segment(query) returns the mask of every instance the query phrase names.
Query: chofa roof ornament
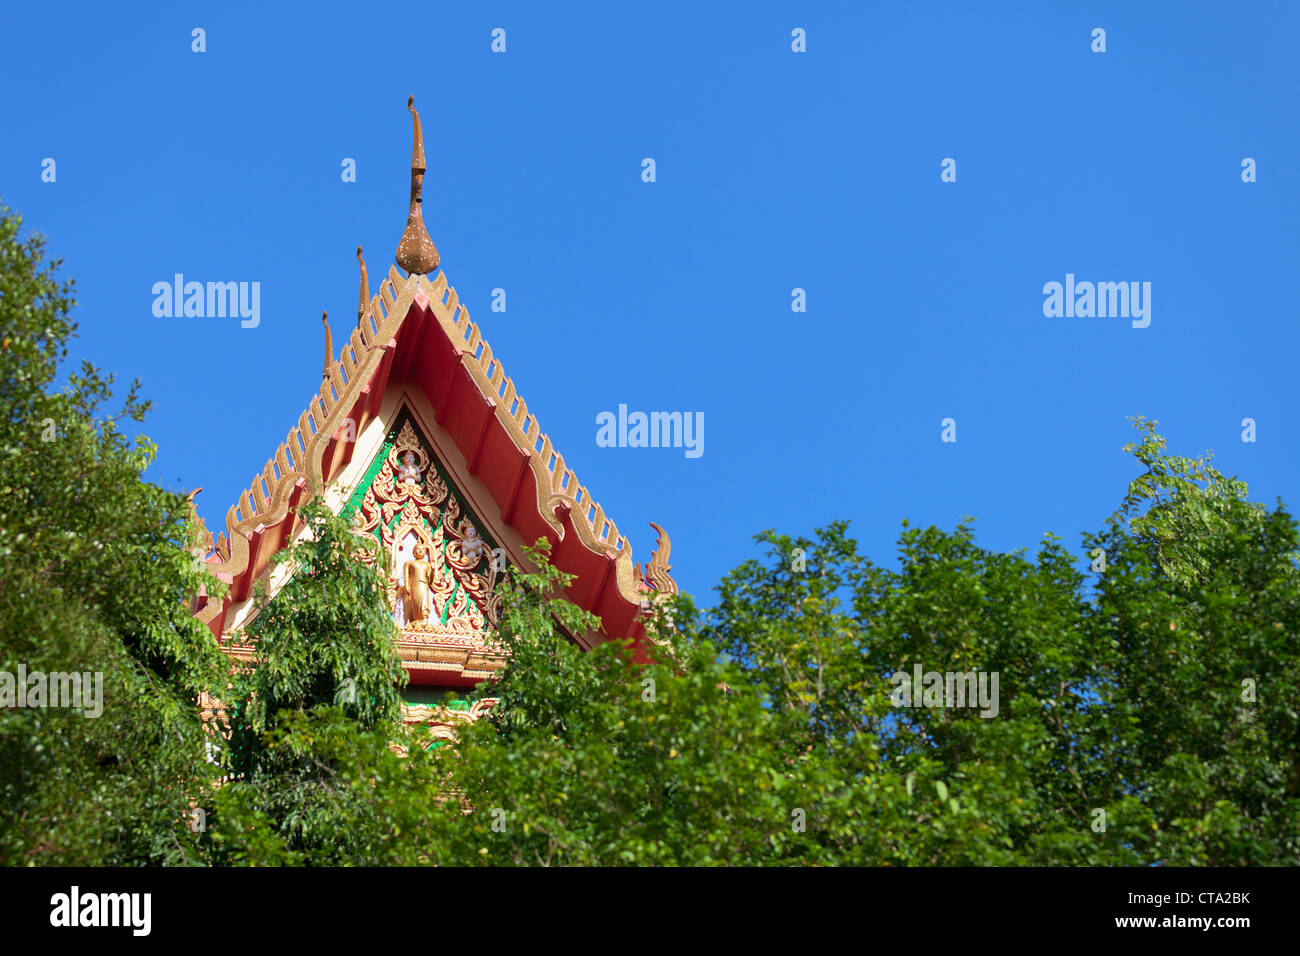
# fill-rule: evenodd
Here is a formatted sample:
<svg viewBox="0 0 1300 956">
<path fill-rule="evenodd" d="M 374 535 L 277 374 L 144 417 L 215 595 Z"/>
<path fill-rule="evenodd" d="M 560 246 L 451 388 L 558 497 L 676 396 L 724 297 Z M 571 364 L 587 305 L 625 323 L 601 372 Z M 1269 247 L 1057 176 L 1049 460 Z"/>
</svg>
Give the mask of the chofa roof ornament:
<svg viewBox="0 0 1300 956">
<path fill-rule="evenodd" d="M 430 237 L 422 217 L 422 184 L 426 168 L 420 116 L 413 106 L 414 99 L 413 95 L 408 98 L 408 108 L 413 116 L 414 140 L 411 173 L 410 201 L 407 225 L 400 240 L 396 255 L 396 264 L 410 274 L 429 274 L 439 266 L 439 253 Z"/>
</svg>

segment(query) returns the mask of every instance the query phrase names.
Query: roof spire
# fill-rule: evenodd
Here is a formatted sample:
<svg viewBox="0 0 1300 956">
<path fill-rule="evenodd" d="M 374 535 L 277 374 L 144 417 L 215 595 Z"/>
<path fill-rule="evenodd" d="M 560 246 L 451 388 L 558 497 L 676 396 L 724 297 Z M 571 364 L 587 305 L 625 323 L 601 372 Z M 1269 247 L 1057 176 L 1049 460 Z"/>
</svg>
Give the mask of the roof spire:
<svg viewBox="0 0 1300 956">
<path fill-rule="evenodd" d="M 325 335 L 325 353 L 323 378 L 328 379 L 329 375 L 331 362 L 333 358 L 331 330 L 327 318 L 327 312 L 322 312 L 322 323 L 324 327 Z"/>
<path fill-rule="evenodd" d="M 413 116 L 414 138 L 411 173 L 410 205 L 407 224 L 398 246 L 395 262 L 410 274 L 428 274 L 439 266 L 439 254 L 429 235 L 422 218 L 422 184 L 426 168 L 421 125 L 419 115 L 413 106 L 414 98 L 412 94 L 408 100 L 408 108 Z"/>
<path fill-rule="evenodd" d="M 356 255 L 360 268 L 360 288 L 357 315 L 358 326 L 360 324 L 369 304 L 369 292 L 367 268 L 362 253 L 362 246 L 358 245 Z"/>
</svg>

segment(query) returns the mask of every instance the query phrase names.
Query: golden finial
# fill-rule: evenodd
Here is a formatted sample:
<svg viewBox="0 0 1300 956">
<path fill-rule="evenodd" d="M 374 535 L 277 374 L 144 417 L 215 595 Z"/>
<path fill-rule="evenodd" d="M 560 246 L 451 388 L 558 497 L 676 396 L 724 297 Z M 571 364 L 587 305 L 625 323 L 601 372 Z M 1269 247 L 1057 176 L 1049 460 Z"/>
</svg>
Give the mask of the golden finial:
<svg viewBox="0 0 1300 956">
<path fill-rule="evenodd" d="M 420 116 L 413 106 L 414 99 L 413 95 L 408 98 L 408 108 L 413 115 L 414 139 L 411 172 L 410 202 L 407 225 L 398 246 L 395 262 L 409 274 L 428 274 L 439 266 L 439 254 L 429 235 L 422 218 L 422 184 L 426 168 Z"/>
<path fill-rule="evenodd" d="M 362 253 L 362 246 L 358 245 L 356 252 L 356 257 L 360 266 L 360 289 L 357 316 L 359 326 L 369 304 L 369 292 L 367 268 Z"/>
<path fill-rule="evenodd" d="M 325 335 L 325 353 L 323 377 L 328 379 L 329 375 L 331 362 L 333 358 L 331 330 L 327 318 L 327 312 L 322 312 L 322 323 L 324 327 Z"/>
</svg>

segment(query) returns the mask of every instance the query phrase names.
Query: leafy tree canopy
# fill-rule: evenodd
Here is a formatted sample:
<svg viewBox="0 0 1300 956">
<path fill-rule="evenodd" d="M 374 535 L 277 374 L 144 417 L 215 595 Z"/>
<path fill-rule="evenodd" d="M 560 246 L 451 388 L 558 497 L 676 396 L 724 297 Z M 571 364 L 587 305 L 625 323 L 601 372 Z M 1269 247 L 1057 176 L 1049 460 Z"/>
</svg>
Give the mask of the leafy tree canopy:
<svg viewBox="0 0 1300 956">
<path fill-rule="evenodd" d="M 74 331 L 74 284 L 58 279 L 59 262 L 46 262 L 41 237 L 20 238 L 21 219 L 0 206 L 0 544 L 0 673 L 80 673 L 100 682 L 102 714 L 92 717 L 67 707 L 0 707 L 0 864 L 182 863 L 197 858 L 187 812 L 208 779 L 197 698 L 216 688 L 227 665 L 208 631 L 192 617 L 184 598 L 221 588 L 194 560 L 186 499 L 142 480 L 156 450 L 147 438 L 129 439 L 119 423 L 142 420 L 149 407 L 134 384 L 117 412 L 104 411 L 114 384 L 87 362 L 60 387 L 54 382 Z"/>
<path fill-rule="evenodd" d="M 583 652 L 573 639 L 598 623 L 562 598 L 568 579 L 551 565 L 545 540 L 532 551 L 533 570 L 505 574 L 500 637 L 510 656 L 504 675 L 479 690 L 500 700 L 488 719 L 464 728 L 456 745 L 431 749 L 427 735 L 400 722 L 402 674 L 385 599 L 383 555 L 320 504 L 299 511 L 303 534 L 275 560 L 285 583 L 273 598 L 264 592 L 246 634 L 257 663 L 237 672 L 189 611 L 189 597 L 221 588 L 196 560 L 186 501 L 143 480 L 154 446 L 119 429 L 148 410 L 133 385 L 119 413 L 104 413 L 113 382 L 89 366 L 55 384 L 71 334 L 72 287 L 3 210 L 0 240 L 0 669 L 102 673 L 102 716 L 55 708 L 0 708 L 0 864 L 104 864 L 781 865 L 1120 864 L 1267 865 L 1300 863 L 1300 582 L 1297 524 L 1281 503 L 1266 508 L 1206 459 L 1168 455 L 1154 423 L 1140 419 L 1130 451 L 1139 470 L 1110 517 L 1074 551 L 1049 534 L 1032 554 L 981 548 L 969 519 L 950 531 L 902 526 L 896 561 L 880 565 L 861 555 L 844 521 L 799 538 L 768 529 L 756 537 L 762 551 L 721 580 L 716 608 L 702 615 L 685 596 L 652 607 L 650 664 L 617 641 Z M 197 713 L 205 694 L 225 701 L 224 735 L 205 735 Z M 971 675 L 961 698 L 946 695 L 951 676 Z M 208 826 L 192 832 L 190 808 L 204 810 Z"/>
</svg>

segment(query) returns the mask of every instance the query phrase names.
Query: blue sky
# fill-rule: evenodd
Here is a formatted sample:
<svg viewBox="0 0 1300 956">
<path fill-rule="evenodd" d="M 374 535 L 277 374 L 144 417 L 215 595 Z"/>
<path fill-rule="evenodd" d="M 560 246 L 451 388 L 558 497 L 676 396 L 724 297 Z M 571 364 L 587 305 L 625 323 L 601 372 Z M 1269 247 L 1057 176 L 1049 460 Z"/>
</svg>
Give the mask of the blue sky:
<svg viewBox="0 0 1300 956">
<path fill-rule="evenodd" d="M 901 519 L 948 528 L 969 513 L 986 547 L 1031 549 L 1047 530 L 1075 545 L 1114 509 L 1136 469 L 1119 448 L 1132 436 L 1128 415 L 1156 417 L 1176 453 L 1215 451 L 1220 468 L 1249 480 L 1255 499 L 1297 501 L 1295 392 L 1298 132 L 1300 7 L 1283 3 L 944 4 L 496 5 L 189 4 L 142 17 L 117 4 L 5 5 L 0 198 L 43 234 L 78 282 L 80 335 L 73 349 L 127 381 L 138 376 L 156 407 L 144 430 L 161 446 L 151 477 L 170 488 L 204 486 L 199 508 L 215 530 L 319 385 L 324 308 L 339 339 L 355 318 L 358 242 L 374 275 L 387 269 L 406 220 L 411 130 L 405 97 L 415 94 L 426 134 L 425 218 L 449 278 L 557 447 L 646 561 L 656 520 L 671 533 L 676 579 L 706 604 L 720 576 L 756 550 L 750 536 L 767 526 L 795 534 L 846 517 L 871 558 L 891 563 Z M 705 413 L 705 453 L 596 446 L 596 415 L 619 407 Z M 152 285 L 180 272 L 190 279 L 261 282 L 261 321 L 154 317 Z M 1045 318 L 1043 286 L 1070 273 L 1078 280 L 1151 282 L 1151 325 L 1140 330 L 1121 318 Z M 957 182 L 939 181 L 943 158 L 957 160 Z M 507 289 L 507 313 L 489 310 L 495 287 Z M 791 52 L 791 30 L 806 29 L 807 53 Z M 1242 158 L 1256 160 L 1258 182 L 1242 183 Z M 957 442 L 941 442 L 941 420 L 957 420 Z M 791 312 L 793 288 L 806 289 L 807 313 Z M 1257 420 L 1257 442 L 1241 442 L 1244 417 Z M 192 28 L 206 30 L 206 53 L 191 52 Z M 490 51 L 492 29 L 506 30 L 506 53 Z M 657 182 L 642 182 L 642 158 L 655 158 Z M 56 159 L 56 182 L 41 182 L 43 158 Z M 356 159 L 357 182 L 342 182 L 343 158 Z M 1095 27 L 1106 29 L 1106 53 L 1090 50 Z"/>
</svg>

